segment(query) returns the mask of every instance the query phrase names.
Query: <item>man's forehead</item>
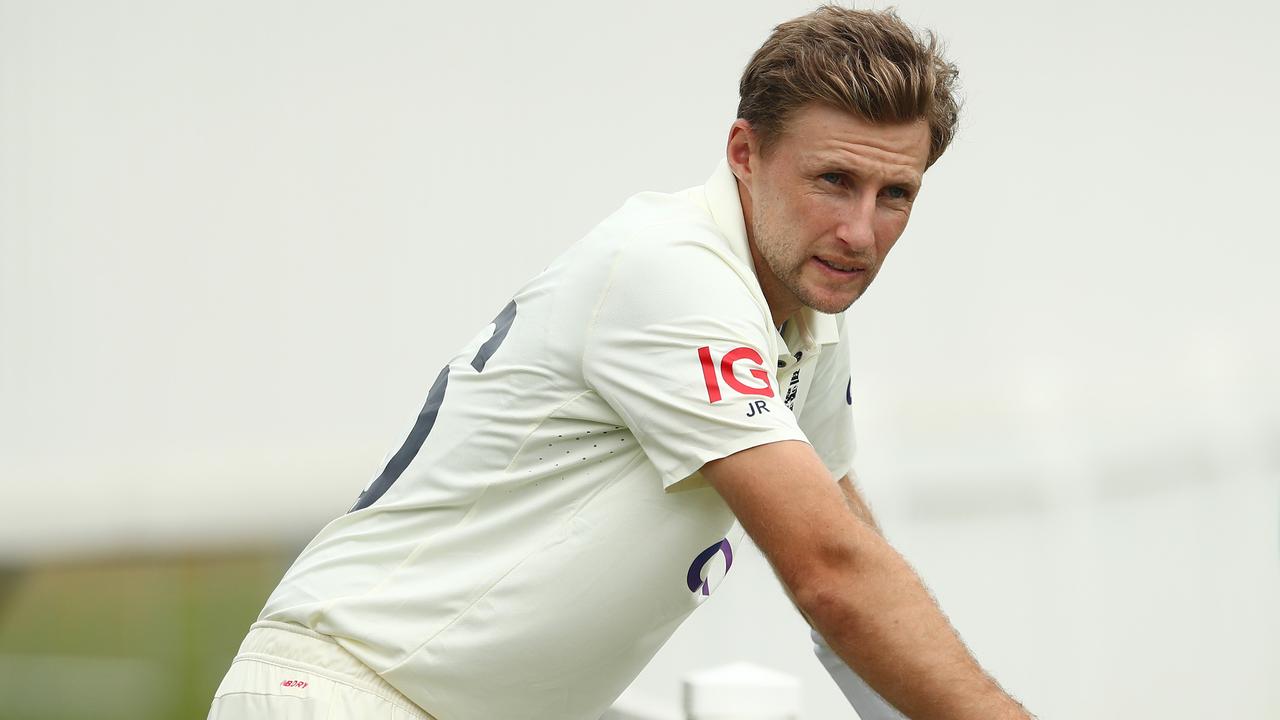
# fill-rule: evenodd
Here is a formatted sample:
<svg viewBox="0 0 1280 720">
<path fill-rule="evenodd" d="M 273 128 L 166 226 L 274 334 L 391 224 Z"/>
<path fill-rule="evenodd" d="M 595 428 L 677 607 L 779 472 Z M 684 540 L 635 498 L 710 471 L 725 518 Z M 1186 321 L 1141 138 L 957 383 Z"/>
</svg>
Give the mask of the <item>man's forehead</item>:
<svg viewBox="0 0 1280 720">
<path fill-rule="evenodd" d="M 902 123 L 878 123 L 869 121 L 848 112 L 822 105 L 811 105 L 800 110 L 791 118 L 782 134 L 781 144 L 790 145 L 792 150 L 803 157 L 831 160 L 864 158 L 871 161 L 913 168 L 921 175 L 927 165 L 930 143 L 929 124 L 923 119 Z"/>
</svg>

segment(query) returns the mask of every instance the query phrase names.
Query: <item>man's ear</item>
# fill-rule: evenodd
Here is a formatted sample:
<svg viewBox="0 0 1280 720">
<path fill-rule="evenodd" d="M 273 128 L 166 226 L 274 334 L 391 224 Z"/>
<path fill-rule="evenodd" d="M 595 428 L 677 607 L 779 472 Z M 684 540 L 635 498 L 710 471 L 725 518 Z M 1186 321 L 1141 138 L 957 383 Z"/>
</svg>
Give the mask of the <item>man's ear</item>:
<svg viewBox="0 0 1280 720">
<path fill-rule="evenodd" d="M 731 170 L 740 183 L 750 192 L 752 185 L 752 175 L 757 165 L 759 157 L 759 138 L 747 120 L 740 118 L 734 121 L 730 129 L 726 152 L 726 159 Z"/>
</svg>

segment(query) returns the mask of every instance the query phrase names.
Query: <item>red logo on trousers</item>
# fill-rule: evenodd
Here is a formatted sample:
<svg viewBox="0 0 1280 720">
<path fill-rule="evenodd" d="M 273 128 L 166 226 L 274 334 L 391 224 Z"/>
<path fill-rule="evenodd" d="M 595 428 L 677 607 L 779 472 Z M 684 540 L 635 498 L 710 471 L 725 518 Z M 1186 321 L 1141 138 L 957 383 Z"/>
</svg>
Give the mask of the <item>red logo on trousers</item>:
<svg viewBox="0 0 1280 720">
<path fill-rule="evenodd" d="M 709 347 L 704 346 L 698 349 L 699 356 L 709 400 L 711 404 L 720 401 L 722 397 L 720 386 L 720 379 L 731 389 L 745 395 L 759 395 L 772 398 L 774 394 L 769 381 L 770 373 L 762 368 L 763 359 L 757 351 L 748 347 L 737 347 L 724 354 L 719 364 L 718 379 L 714 361 Z M 749 374 L 761 383 L 758 385 L 750 385 L 743 382 L 736 377 L 733 366 L 740 361 L 749 361 L 757 366 L 748 370 Z"/>
<path fill-rule="evenodd" d="M 308 686 L 308 682 L 301 680 L 286 680 L 281 683 L 281 687 L 289 687 L 304 688 Z"/>
</svg>

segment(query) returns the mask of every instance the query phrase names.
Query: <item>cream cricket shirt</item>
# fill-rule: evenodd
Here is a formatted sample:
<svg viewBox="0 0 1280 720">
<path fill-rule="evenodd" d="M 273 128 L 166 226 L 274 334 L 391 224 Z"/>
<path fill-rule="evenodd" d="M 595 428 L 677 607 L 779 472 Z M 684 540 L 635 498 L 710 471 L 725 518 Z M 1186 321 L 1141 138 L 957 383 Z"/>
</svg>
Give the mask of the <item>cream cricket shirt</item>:
<svg viewBox="0 0 1280 720">
<path fill-rule="evenodd" d="M 848 472 L 852 453 L 848 357 L 838 318 L 805 311 L 777 333 L 754 273 L 734 178 L 723 161 L 707 185 L 674 194 L 637 194 L 524 288 L 439 374 L 409 435 L 349 513 L 329 523 L 305 549 L 270 598 L 260 618 L 294 622 L 330 636 L 439 720 L 596 720 L 689 613 L 705 600 L 727 573 L 744 534 L 716 492 L 696 473 L 704 463 L 750 447 L 782 440 L 809 440 L 836 478 Z"/>
</svg>

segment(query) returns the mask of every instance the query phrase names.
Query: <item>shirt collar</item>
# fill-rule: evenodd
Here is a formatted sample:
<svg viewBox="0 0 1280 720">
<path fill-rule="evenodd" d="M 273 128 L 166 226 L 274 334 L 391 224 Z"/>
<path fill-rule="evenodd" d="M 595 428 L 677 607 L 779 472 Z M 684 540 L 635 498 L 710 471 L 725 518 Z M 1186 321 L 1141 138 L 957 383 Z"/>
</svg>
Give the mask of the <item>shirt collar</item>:
<svg viewBox="0 0 1280 720">
<path fill-rule="evenodd" d="M 726 160 L 722 158 L 704 187 L 708 206 L 715 221 L 733 253 L 755 274 L 754 265 L 750 251 L 737 182 Z M 801 347 L 806 348 L 839 343 L 839 328 L 837 316 L 818 312 L 805 306 L 798 314 Z"/>
</svg>

